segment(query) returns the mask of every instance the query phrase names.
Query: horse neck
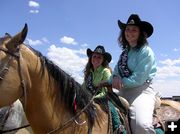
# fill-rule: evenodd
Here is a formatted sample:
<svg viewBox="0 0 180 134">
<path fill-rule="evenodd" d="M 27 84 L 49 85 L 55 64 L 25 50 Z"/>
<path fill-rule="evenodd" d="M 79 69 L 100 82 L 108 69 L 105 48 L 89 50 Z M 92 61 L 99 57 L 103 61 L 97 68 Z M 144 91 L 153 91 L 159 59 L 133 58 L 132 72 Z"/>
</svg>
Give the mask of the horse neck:
<svg viewBox="0 0 180 134">
<path fill-rule="evenodd" d="M 65 104 L 61 101 L 59 100 L 59 96 L 60 92 L 58 90 L 58 85 L 54 79 L 50 76 L 47 70 L 47 69 L 42 67 L 40 59 L 35 55 L 32 55 L 27 57 L 32 57 L 29 59 L 25 59 L 29 62 L 27 62 L 27 66 L 29 74 L 29 86 L 27 89 L 27 98 L 26 111 L 25 111 L 29 122 L 34 130 L 38 133 L 42 133 L 42 131 L 47 131 L 51 130 L 56 127 L 67 119 L 70 118 L 70 114 L 67 109 Z M 42 73 L 42 69 L 44 69 L 43 75 Z"/>
</svg>

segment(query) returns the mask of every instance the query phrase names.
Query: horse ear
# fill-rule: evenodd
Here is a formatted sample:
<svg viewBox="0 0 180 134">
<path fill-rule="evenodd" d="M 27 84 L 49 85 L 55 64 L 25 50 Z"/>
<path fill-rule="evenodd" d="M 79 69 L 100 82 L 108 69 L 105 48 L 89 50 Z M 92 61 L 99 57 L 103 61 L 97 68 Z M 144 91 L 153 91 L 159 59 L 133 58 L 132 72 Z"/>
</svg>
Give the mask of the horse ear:
<svg viewBox="0 0 180 134">
<path fill-rule="evenodd" d="M 26 23 L 25 24 L 25 25 L 22 31 L 17 34 L 10 39 L 7 43 L 7 47 L 9 51 L 16 51 L 19 45 L 23 43 L 27 35 L 28 29 L 28 27 Z"/>
<path fill-rule="evenodd" d="M 5 33 L 5 37 L 10 37 L 11 39 L 11 35 L 9 33 Z"/>
</svg>

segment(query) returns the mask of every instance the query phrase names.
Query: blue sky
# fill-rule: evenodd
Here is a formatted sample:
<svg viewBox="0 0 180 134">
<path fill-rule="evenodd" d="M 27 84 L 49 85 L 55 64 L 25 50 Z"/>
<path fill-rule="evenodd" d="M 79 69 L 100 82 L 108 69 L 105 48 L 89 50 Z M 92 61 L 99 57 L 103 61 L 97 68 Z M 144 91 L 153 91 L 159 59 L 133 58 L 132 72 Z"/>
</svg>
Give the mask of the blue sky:
<svg viewBox="0 0 180 134">
<path fill-rule="evenodd" d="M 118 60 L 121 50 L 117 43 L 117 39 L 119 32 L 117 21 L 119 19 L 124 22 L 126 22 L 130 14 L 135 13 L 139 14 L 142 20 L 150 22 L 154 27 L 154 32 L 152 36 L 148 38 L 149 44 L 152 48 L 154 50 L 158 65 L 158 72 L 153 84 L 155 89 L 161 92 L 162 96 L 172 96 L 180 95 L 180 19 L 179 15 L 180 11 L 180 7 L 179 9 L 180 1 L 178 0 L 148 0 L 150 1 L 142 0 L 32 0 L 34 1 L 26 0 L 1 0 L 0 3 L 0 36 L 3 36 L 7 32 L 13 35 L 20 31 L 27 22 L 29 29 L 28 34 L 25 42 L 42 53 L 63 69 L 73 76 L 77 81 L 82 82 L 82 72 L 87 61 L 86 50 L 88 48 L 94 49 L 99 44 L 104 45 L 107 51 L 111 53 L 113 59 L 110 65 L 113 69 Z"/>
</svg>

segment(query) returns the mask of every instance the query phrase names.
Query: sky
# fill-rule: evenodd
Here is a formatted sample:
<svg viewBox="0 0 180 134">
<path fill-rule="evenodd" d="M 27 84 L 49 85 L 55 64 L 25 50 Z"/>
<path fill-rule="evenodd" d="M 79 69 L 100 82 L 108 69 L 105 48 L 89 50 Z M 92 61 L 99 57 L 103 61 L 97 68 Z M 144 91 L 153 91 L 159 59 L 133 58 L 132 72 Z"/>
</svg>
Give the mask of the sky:
<svg viewBox="0 0 180 134">
<path fill-rule="evenodd" d="M 26 22 L 28 25 L 28 34 L 25 43 L 31 46 L 35 49 L 39 51 L 68 73 L 80 83 L 83 81 L 83 71 L 87 62 L 86 48 L 94 50 L 97 45 L 103 45 L 107 52 L 111 53 L 112 59 L 110 66 L 113 69 L 119 58 L 122 49 L 118 46 L 117 40 L 120 30 L 117 24 L 118 19 L 125 23 L 131 14 L 138 14 L 142 20 L 150 22 L 154 26 L 154 31 L 152 36 L 148 38 L 149 45 L 154 51 L 157 62 L 158 69 L 157 74 L 153 81 L 153 86 L 155 90 L 159 91 L 162 97 L 180 96 L 180 22 L 180 18 L 179 16 L 180 10 L 179 6 L 180 2 L 179 0 L 105 0 L 0 0 L 0 36 L 4 36 L 6 32 L 13 35 L 21 31 Z"/>
</svg>

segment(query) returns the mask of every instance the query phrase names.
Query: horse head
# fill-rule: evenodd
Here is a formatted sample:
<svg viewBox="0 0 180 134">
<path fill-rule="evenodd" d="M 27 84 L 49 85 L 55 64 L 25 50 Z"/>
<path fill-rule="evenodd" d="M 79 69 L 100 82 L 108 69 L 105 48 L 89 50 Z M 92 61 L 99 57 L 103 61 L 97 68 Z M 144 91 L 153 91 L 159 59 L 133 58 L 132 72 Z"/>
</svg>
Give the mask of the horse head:
<svg viewBox="0 0 180 134">
<path fill-rule="evenodd" d="M 0 38 L 0 107 L 12 104 L 13 102 L 22 96 L 23 92 L 22 88 L 22 84 L 23 80 L 21 74 L 21 69 L 19 68 L 23 68 L 23 62 L 19 62 L 22 61 L 21 55 L 19 51 L 21 45 L 25 39 L 28 31 L 27 25 L 26 23 L 22 31 L 11 37 L 11 35 L 7 33 L 6 33 L 4 37 Z"/>
</svg>

